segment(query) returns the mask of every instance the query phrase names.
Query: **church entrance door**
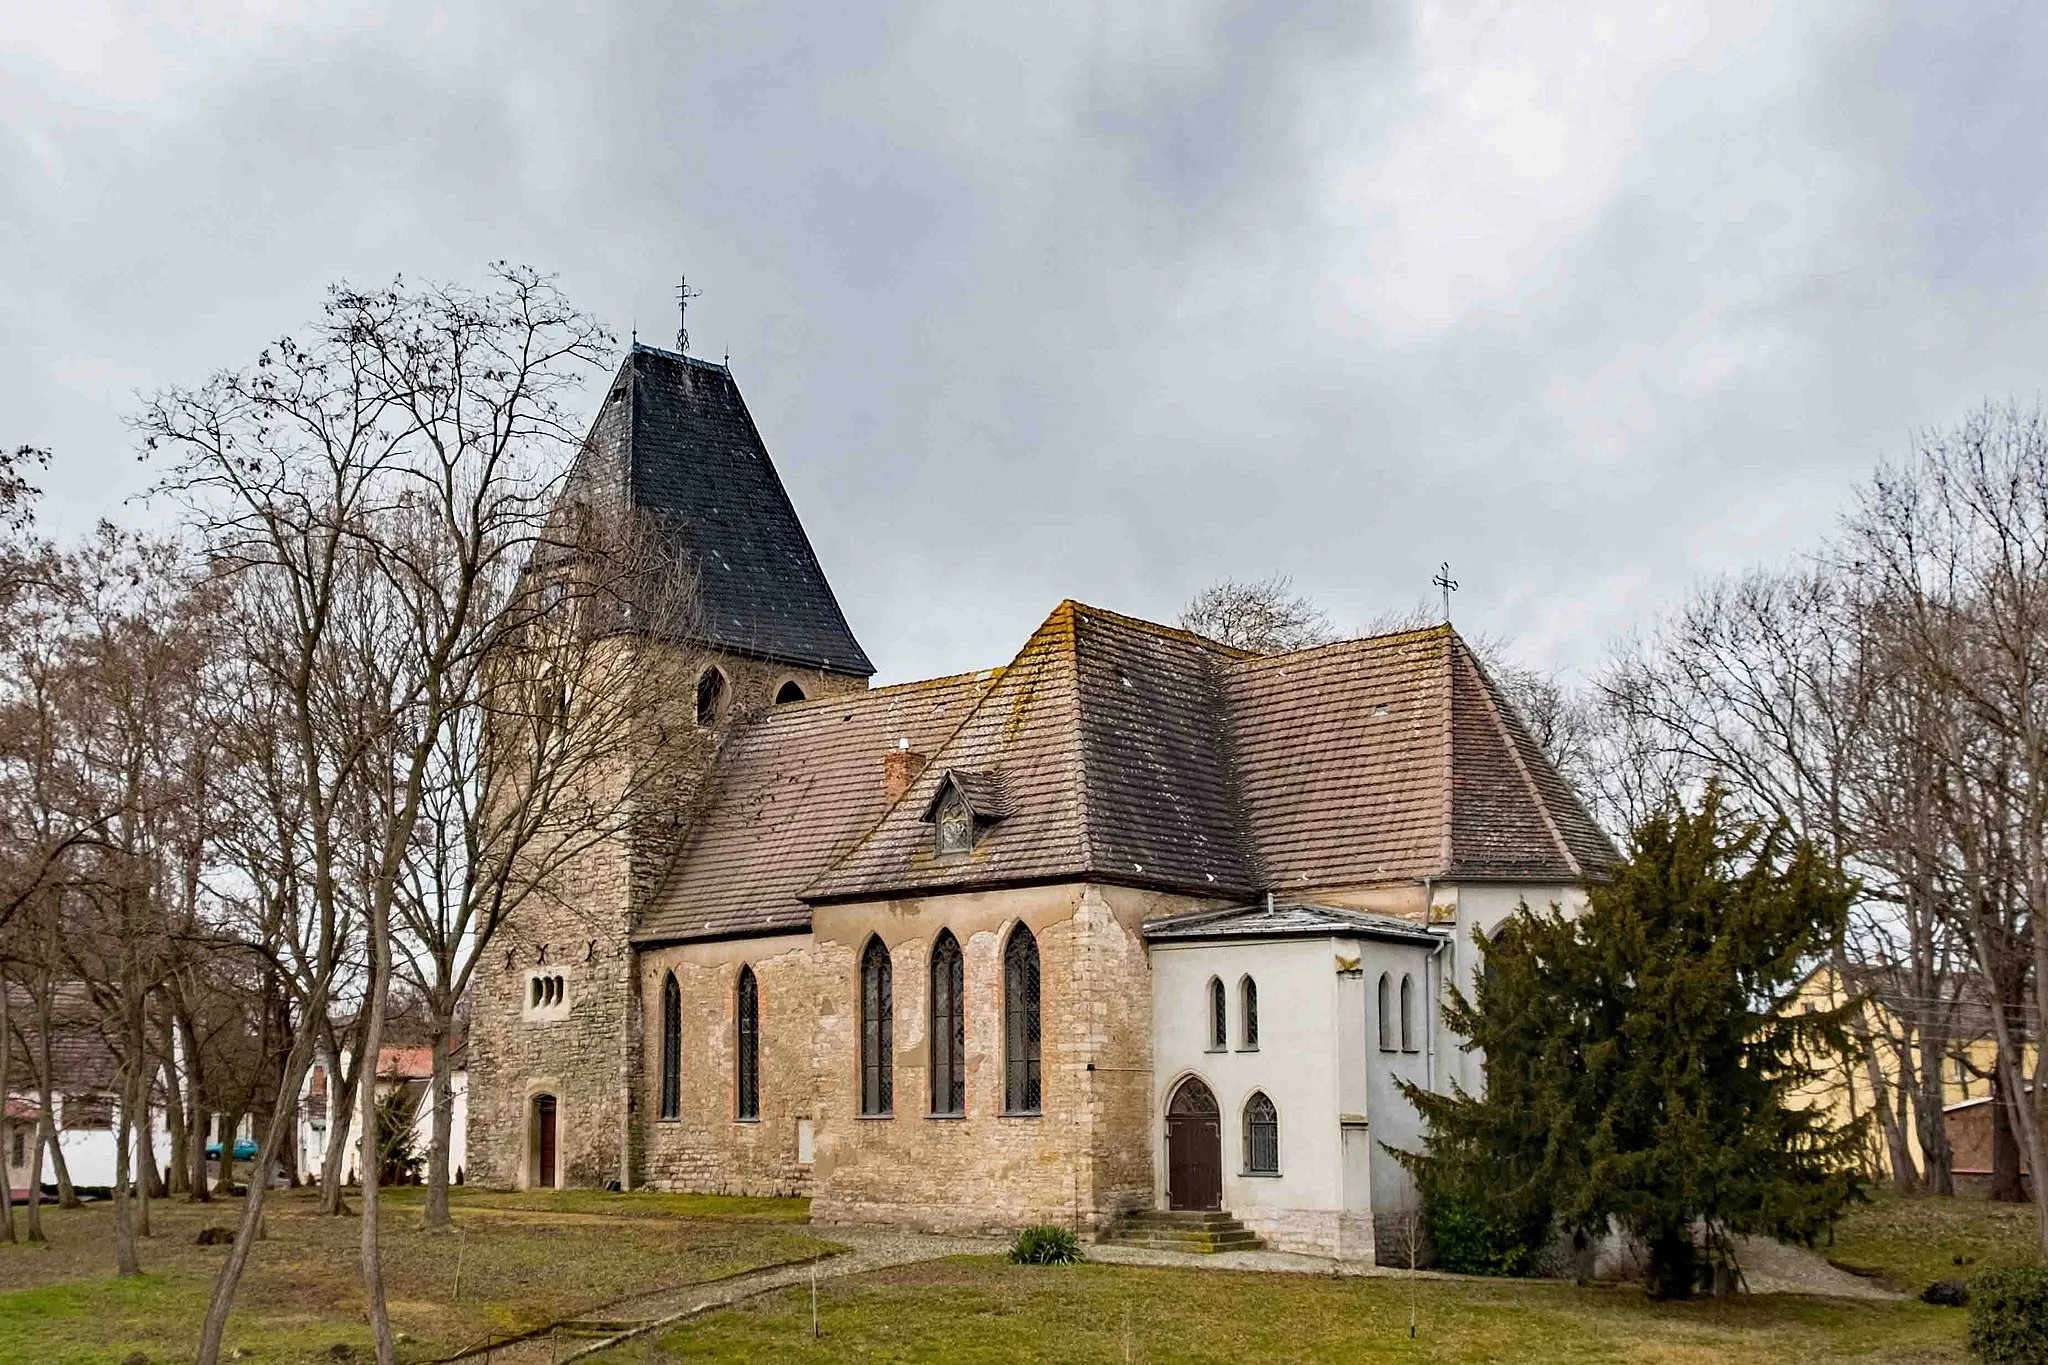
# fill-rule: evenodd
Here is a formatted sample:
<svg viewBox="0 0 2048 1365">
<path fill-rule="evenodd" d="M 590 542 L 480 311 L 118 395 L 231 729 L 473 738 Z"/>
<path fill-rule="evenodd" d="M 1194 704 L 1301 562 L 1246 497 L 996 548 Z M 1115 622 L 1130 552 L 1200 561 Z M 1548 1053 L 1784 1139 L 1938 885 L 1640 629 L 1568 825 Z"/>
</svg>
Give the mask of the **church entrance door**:
<svg viewBox="0 0 2048 1365">
<path fill-rule="evenodd" d="M 1191 1076 L 1178 1087 L 1169 1105 L 1167 1127 L 1169 1207 L 1175 1210 L 1217 1210 L 1221 1205 L 1220 1117 L 1214 1093 L 1200 1080 Z"/>
<path fill-rule="evenodd" d="M 535 1160 L 532 1183 L 536 1188 L 553 1188 L 557 1185 L 556 1170 L 558 1137 L 557 1130 L 557 1100 L 553 1095 L 543 1094 L 535 1097 L 533 1104 L 533 1119 L 535 1135 Z"/>
</svg>

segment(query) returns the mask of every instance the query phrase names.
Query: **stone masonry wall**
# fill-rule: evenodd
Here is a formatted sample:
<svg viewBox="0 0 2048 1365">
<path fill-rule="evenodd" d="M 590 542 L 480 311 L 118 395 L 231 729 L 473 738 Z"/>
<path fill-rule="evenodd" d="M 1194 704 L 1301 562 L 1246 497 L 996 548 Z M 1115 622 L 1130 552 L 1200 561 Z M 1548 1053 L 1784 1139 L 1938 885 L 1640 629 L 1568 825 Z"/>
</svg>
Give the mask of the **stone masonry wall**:
<svg viewBox="0 0 2048 1365">
<path fill-rule="evenodd" d="M 533 1098 L 544 1093 L 556 1096 L 560 1179 L 567 1186 L 635 1185 L 649 1162 L 641 1096 L 646 1069 L 641 974 L 629 934 L 639 907 L 655 892 L 684 840 L 720 742 L 732 723 L 769 706 L 784 682 L 795 681 L 809 698 L 865 689 L 865 680 L 667 644 L 635 641 L 626 650 L 624 666 L 633 668 L 656 697 L 640 762 L 671 776 L 632 821 L 630 833 L 581 852 L 543 894 L 530 897 L 502 926 L 480 962 L 470 991 L 470 1179 L 484 1186 L 515 1187 L 534 1183 Z M 699 728 L 695 714 L 695 682 L 712 665 L 726 674 L 726 706 L 717 724 Z M 562 975 L 567 987 L 567 1009 L 535 1011 L 528 1009 L 529 976 L 539 970 Z"/>
<path fill-rule="evenodd" d="M 641 954 L 638 978 L 647 1058 L 639 1080 L 637 1104 L 644 1141 L 645 1181 L 656 1188 L 751 1195 L 809 1194 L 811 1169 L 798 1161 L 799 1126 L 812 1120 L 812 1022 L 817 1005 L 815 980 L 803 935 L 653 948 Z M 745 1121 L 737 1117 L 737 982 L 743 964 L 756 973 L 760 1023 L 759 1118 Z M 681 999 L 680 1116 L 672 1121 L 659 1117 L 661 1011 L 664 979 L 674 972 Z"/>
</svg>

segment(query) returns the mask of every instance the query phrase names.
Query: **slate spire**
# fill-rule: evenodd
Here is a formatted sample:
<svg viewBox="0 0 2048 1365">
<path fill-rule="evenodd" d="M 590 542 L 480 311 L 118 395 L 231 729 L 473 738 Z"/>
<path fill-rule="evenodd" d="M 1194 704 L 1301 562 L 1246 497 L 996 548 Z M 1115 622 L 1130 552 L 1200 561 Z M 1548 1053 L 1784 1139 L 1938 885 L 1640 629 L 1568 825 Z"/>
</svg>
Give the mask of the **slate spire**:
<svg viewBox="0 0 2048 1365">
<path fill-rule="evenodd" d="M 872 675 L 874 667 L 853 636 L 732 376 L 726 367 L 639 343 L 629 348 L 591 430 L 580 472 L 589 480 L 614 486 L 636 507 L 652 513 L 677 552 L 698 574 L 700 642 L 719 650 L 860 677 Z"/>
</svg>

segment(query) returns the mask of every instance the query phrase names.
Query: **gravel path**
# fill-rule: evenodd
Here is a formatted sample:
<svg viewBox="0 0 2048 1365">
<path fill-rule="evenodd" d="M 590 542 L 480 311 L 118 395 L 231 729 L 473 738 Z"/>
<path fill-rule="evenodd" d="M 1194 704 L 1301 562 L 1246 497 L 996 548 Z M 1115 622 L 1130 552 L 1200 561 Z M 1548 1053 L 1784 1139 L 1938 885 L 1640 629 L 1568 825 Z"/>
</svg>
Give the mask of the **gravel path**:
<svg viewBox="0 0 2048 1365">
<path fill-rule="evenodd" d="M 608 1306 L 592 1320 L 559 1324 L 556 1332 L 495 1348 L 488 1357 L 489 1365 L 567 1365 L 695 1315 L 782 1288 L 809 1283 L 814 1270 L 819 1281 L 956 1255 L 1000 1253 L 1007 1244 L 989 1239 L 923 1234 L 892 1228 L 831 1224 L 812 1228 L 814 1235 L 847 1247 L 847 1251 L 807 1262 L 764 1269 L 716 1281 L 646 1294 Z"/>
<path fill-rule="evenodd" d="M 1781 1293 L 1806 1294 L 1879 1301 L 1899 1301 L 1905 1297 L 1881 1287 L 1874 1282 L 1838 1269 L 1813 1251 L 1763 1238 L 1738 1238 L 1735 1251 L 1751 1293 Z"/>
</svg>

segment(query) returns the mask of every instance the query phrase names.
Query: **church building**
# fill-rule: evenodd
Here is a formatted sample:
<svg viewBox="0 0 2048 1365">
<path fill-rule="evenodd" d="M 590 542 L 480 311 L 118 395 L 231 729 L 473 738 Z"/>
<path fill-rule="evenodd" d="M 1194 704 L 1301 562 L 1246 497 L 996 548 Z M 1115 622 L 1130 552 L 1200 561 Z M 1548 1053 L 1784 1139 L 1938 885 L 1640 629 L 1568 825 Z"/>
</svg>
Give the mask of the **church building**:
<svg viewBox="0 0 2048 1365">
<path fill-rule="evenodd" d="M 702 606 L 692 640 L 645 642 L 691 668 L 681 699 L 696 723 L 695 778 L 662 834 L 592 852 L 561 896 L 508 922 L 472 988 L 469 1179 L 486 1185 L 647 1188 L 810 1196 L 814 1219 L 992 1231 L 1048 1221 L 1097 1235 L 1149 1210 L 1227 1210 L 1271 1246 L 1364 1260 L 1416 1201 L 1411 1181 L 1387 1150 L 1419 1146 L 1419 1120 L 1394 1083 L 1478 1086 L 1477 1064 L 1440 1021 L 1447 986 L 1475 978 L 1474 930 L 1489 932 L 1522 902 L 1575 908 L 1617 855 L 1463 642 L 1448 625 L 1264 656 L 1075 601 L 1059 602 L 1008 662 L 973 673 L 884 687 L 851 632 L 727 367 L 636 344 L 618 370 L 578 468 L 584 485 L 654 515 L 696 574 Z"/>
</svg>

